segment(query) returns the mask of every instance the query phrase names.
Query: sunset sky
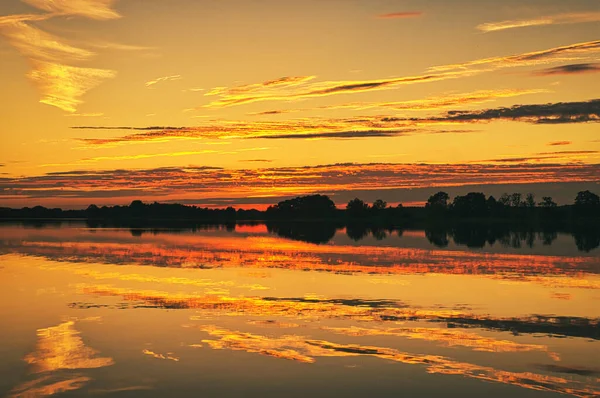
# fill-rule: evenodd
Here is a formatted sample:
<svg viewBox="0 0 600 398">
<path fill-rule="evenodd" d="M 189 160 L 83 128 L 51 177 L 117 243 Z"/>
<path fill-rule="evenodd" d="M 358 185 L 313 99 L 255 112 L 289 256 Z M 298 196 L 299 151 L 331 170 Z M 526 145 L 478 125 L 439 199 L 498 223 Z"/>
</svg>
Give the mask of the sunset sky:
<svg viewBox="0 0 600 398">
<path fill-rule="evenodd" d="M 356 196 L 371 201 L 379 197 L 391 203 L 417 204 L 433 192 L 444 189 L 453 195 L 475 190 L 495 194 L 517 191 L 553 196 L 558 203 L 570 203 L 578 190 L 600 191 L 600 0 L 303 0 L 1 0 L 0 5 L 0 207 L 44 206 L 74 208 L 95 204 L 126 204 L 134 199 L 216 206 L 260 207 L 286 197 L 312 193 L 329 194 L 339 206 Z"/>
</svg>

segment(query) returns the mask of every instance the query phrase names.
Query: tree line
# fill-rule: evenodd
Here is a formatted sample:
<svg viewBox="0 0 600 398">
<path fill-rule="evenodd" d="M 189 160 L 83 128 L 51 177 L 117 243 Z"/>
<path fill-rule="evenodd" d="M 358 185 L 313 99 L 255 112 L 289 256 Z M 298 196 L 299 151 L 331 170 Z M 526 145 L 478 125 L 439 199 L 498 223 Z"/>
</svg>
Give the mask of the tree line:
<svg viewBox="0 0 600 398">
<path fill-rule="evenodd" d="M 110 220 L 114 223 L 145 220 L 165 221 L 182 220 L 212 222 L 216 223 L 246 220 L 299 220 L 303 221 L 326 219 L 351 222 L 407 223 L 411 221 L 426 220 L 526 219 L 539 218 L 550 220 L 584 219 L 593 220 L 600 217 L 600 196 L 589 191 L 582 191 L 577 194 L 572 205 L 558 206 L 551 197 L 543 197 L 537 202 L 535 195 L 530 193 L 525 195 L 520 193 L 504 194 L 498 199 L 479 192 L 472 192 L 454 197 L 452 201 L 446 192 L 440 191 L 430 196 L 424 207 L 389 206 L 386 201 L 379 199 L 370 204 L 358 198 L 350 200 L 343 209 L 338 209 L 332 199 L 325 195 L 307 195 L 281 201 L 275 205 L 269 206 L 265 211 L 237 209 L 230 207 L 223 209 L 213 209 L 179 204 L 145 203 L 137 199 L 127 206 L 97 206 L 92 204 L 83 210 L 65 210 L 38 206 L 19 209 L 0 208 L 0 219 L 53 219 L 66 218 L 96 220 Z"/>
</svg>

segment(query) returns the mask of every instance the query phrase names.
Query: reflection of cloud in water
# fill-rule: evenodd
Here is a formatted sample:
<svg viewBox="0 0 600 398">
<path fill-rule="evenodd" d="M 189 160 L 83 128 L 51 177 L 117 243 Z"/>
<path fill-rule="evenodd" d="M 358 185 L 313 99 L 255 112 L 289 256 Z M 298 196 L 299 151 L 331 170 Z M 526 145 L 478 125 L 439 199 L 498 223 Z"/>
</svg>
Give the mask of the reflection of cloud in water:
<svg viewBox="0 0 600 398">
<path fill-rule="evenodd" d="M 121 281 L 130 282 L 157 283 L 168 285 L 179 285 L 210 288 L 206 291 L 221 292 L 226 292 L 223 294 L 228 294 L 228 290 L 223 287 L 233 287 L 253 290 L 269 290 L 269 288 L 259 284 L 239 284 L 233 281 L 214 281 L 209 279 L 197 278 L 171 277 L 160 277 L 148 275 L 119 272 L 103 272 L 89 269 L 84 265 L 77 265 L 69 264 L 65 265 L 58 263 L 47 263 L 40 266 L 41 269 L 48 270 L 56 270 L 68 272 L 78 275 L 98 280 L 116 279 Z"/>
<path fill-rule="evenodd" d="M 451 347 L 455 346 L 470 347 L 475 351 L 496 352 L 522 352 L 537 351 L 548 352 L 548 347 L 544 345 L 530 344 L 522 344 L 506 340 L 499 340 L 485 337 L 472 333 L 457 330 L 433 328 L 421 328 L 417 327 L 413 328 L 365 328 L 353 327 L 345 328 L 323 327 L 322 329 L 339 334 L 351 336 L 392 336 L 438 342 Z M 553 358 L 557 358 L 556 353 L 549 353 Z"/>
<path fill-rule="evenodd" d="M 47 376 L 42 376 L 32 381 L 24 383 L 14 388 L 9 396 L 14 398 L 29 397 L 33 398 L 38 397 L 50 396 L 56 394 L 80 389 L 92 379 L 82 376 L 74 376 L 71 378 Z"/>
<path fill-rule="evenodd" d="M 425 366 L 428 373 L 436 374 L 457 375 L 470 378 L 513 385 L 529 389 L 567 394 L 582 397 L 586 397 L 600 394 L 600 390 L 577 381 L 557 377 L 526 372 L 513 372 L 500 370 L 490 367 L 455 361 L 441 356 L 405 353 L 394 349 L 374 346 L 366 346 L 354 344 L 339 344 L 322 340 L 314 340 L 295 335 L 286 335 L 279 337 L 271 337 L 230 330 L 210 325 L 199 328 L 216 339 L 205 339 L 201 341 L 213 349 L 221 350 L 225 349 L 259 354 L 271 357 L 296 361 L 304 363 L 312 363 L 316 361 L 316 357 L 345 357 L 368 356 L 406 364 L 420 365 Z"/>
<path fill-rule="evenodd" d="M 265 327 L 276 328 L 287 329 L 296 328 L 300 326 L 299 324 L 295 323 L 291 323 L 281 322 L 273 320 L 251 320 L 246 323 L 248 324 L 256 326 Z"/>
<path fill-rule="evenodd" d="M 235 267 L 259 269 L 278 268 L 297 270 L 306 270 L 350 274 L 360 273 L 385 275 L 394 274 L 422 274 L 427 273 L 487 275 L 512 279 L 519 277 L 521 281 L 550 284 L 567 287 L 600 288 L 600 283 L 585 281 L 586 275 L 599 273 L 597 258 L 586 256 L 571 257 L 561 256 L 530 255 L 408 248 L 366 246 L 312 245 L 300 242 L 293 242 L 271 237 L 251 237 L 245 238 L 221 236 L 217 237 L 197 236 L 192 239 L 172 240 L 170 236 L 163 241 L 138 243 L 61 241 L 33 241 L 11 240 L 0 241 L 0 251 L 6 253 L 17 253 L 44 257 L 58 261 L 148 265 L 164 267 L 199 268 L 218 268 Z M 543 280 L 536 278 L 544 274 Z"/>
<path fill-rule="evenodd" d="M 464 310 L 447 310 L 420 308 L 389 300 L 379 300 L 308 298 L 244 297 L 239 297 L 208 295 L 201 296 L 152 291 L 136 291 L 105 286 L 81 286 L 81 292 L 85 294 L 112 297 L 120 297 L 134 304 L 117 306 L 88 303 L 71 303 L 71 307 L 80 309 L 104 307 L 121 308 L 144 308 L 195 309 L 208 315 L 282 317 L 288 317 L 297 320 L 316 320 L 325 319 L 386 322 L 403 321 L 416 321 L 441 322 L 453 327 L 479 328 L 517 333 L 536 333 L 600 339 L 600 319 L 575 317 L 533 315 L 522 317 L 495 317 L 471 313 Z M 201 316 L 197 319 L 207 319 Z"/>
<path fill-rule="evenodd" d="M 32 372 L 37 373 L 55 371 L 61 369 L 83 369 L 96 368 L 113 365 L 114 361 L 110 358 L 95 357 L 98 351 L 86 346 L 79 335 L 78 331 L 74 329 L 74 322 L 69 321 L 56 326 L 38 330 L 38 341 L 35 352 L 28 354 L 24 360 L 32 366 Z"/>
<path fill-rule="evenodd" d="M 573 366 L 569 366 L 553 364 L 541 364 L 536 366 L 541 369 L 552 372 L 559 373 L 571 374 L 583 376 L 596 376 L 600 375 L 600 369 L 596 368 L 589 368 Z M 596 381 L 600 381 L 600 379 Z"/>
<path fill-rule="evenodd" d="M 179 361 L 179 358 L 175 357 L 172 353 L 163 354 L 157 353 L 147 349 L 145 349 L 141 352 L 144 354 L 152 357 L 158 359 L 169 360 L 177 362 Z"/>
<path fill-rule="evenodd" d="M 35 374 L 44 374 L 31 381 L 26 382 L 14 388 L 12 392 L 13 396 L 46 396 L 58 393 L 80 389 L 91 379 L 78 373 L 68 372 L 74 370 L 98 368 L 113 365 L 114 362 L 112 358 L 96 356 L 98 351 L 86 346 L 75 328 L 73 321 L 67 321 L 56 326 L 37 330 L 38 339 L 35 351 L 25 356 L 24 360 L 30 365 L 31 372 Z"/>
</svg>

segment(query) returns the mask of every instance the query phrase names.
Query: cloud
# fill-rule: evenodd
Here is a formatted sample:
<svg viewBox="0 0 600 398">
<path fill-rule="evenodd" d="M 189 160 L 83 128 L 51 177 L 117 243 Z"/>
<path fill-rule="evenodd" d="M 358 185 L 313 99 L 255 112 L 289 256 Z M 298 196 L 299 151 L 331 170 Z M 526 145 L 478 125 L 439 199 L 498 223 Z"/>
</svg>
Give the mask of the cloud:
<svg viewBox="0 0 600 398">
<path fill-rule="evenodd" d="M 586 150 L 581 151 L 566 151 L 544 152 L 537 153 L 531 156 L 523 157 L 514 157 L 491 159 L 480 161 L 482 163 L 496 162 L 505 163 L 518 163 L 535 162 L 552 160 L 571 161 L 582 161 L 589 157 L 588 155 L 596 155 L 600 154 L 600 151 Z"/>
<path fill-rule="evenodd" d="M 282 134 L 268 135 L 260 138 L 273 139 L 307 139 L 330 138 L 357 138 L 380 137 L 391 137 L 407 135 L 407 133 L 415 131 L 411 129 L 406 131 L 382 130 L 345 131 L 327 132 L 302 133 L 292 134 Z"/>
<path fill-rule="evenodd" d="M 63 116 L 68 117 L 100 117 L 104 116 L 104 113 L 72 113 L 70 114 L 66 114 Z"/>
<path fill-rule="evenodd" d="M 29 60 L 34 68 L 27 75 L 36 85 L 43 95 L 40 102 L 57 107 L 68 112 L 75 112 L 78 105 L 82 102 L 79 98 L 106 79 L 114 77 L 116 72 L 108 70 L 70 66 L 72 62 L 87 60 L 96 54 L 91 51 L 73 46 L 63 39 L 34 27 L 31 23 L 52 18 L 58 16 L 79 16 L 96 19 L 110 19 L 120 17 L 110 6 L 115 2 L 111 0 L 22 0 L 31 5 L 49 13 L 40 15 L 34 14 L 12 15 L 0 17 L 0 33 L 7 38 L 10 44 Z"/>
<path fill-rule="evenodd" d="M 104 80 L 115 77 L 116 73 L 108 70 L 76 67 L 61 64 L 39 61 L 35 61 L 34 68 L 28 75 L 42 93 L 42 98 L 40 102 L 57 107 L 65 111 L 71 112 L 75 112 L 78 105 L 83 102 L 78 99 L 88 91 L 96 87 Z"/>
<path fill-rule="evenodd" d="M 111 7 L 117 0 L 21 0 L 24 2 L 36 8 L 58 15 L 64 15 L 79 16 L 99 20 L 103 20 L 120 18 L 122 16 Z"/>
<path fill-rule="evenodd" d="M 171 75 L 173 76 L 168 76 L 160 77 L 150 81 L 146 82 L 145 85 L 146 87 L 150 87 L 157 84 L 161 82 L 174 81 L 180 80 L 183 78 L 179 75 Z"/>
<path fill-rule="evenodd" d="M 573 144 L 572 143 L 571 141 L 553 141 L 555 142 L 550 142 L 546 145 L 551 146 L 561 146 Z"/>
<path fill-rule="evenodd" d="M 260 112 L 248 113 L 248 115 L 260 116 L 269 115 L 274 115 L 285 114 L 299 111 L 297 110 L 272 110 L 268 111 L 264 111 Z"/>
<path fill-rule="evenodd" d="M 585 12 L 583 13 L 567 13 L 541 17 L 532 19 L 510 20 L 498 22 L 493 22 L 481 24 L 477 26 L 477 29 L 484 32 L 490 32 L 518 28 L 559 24 L 570 24 L 590 22 L 596 22 L 600 21 L 600 12 Z"/>
<path fill-rule="evenodd" d="M 239 160 L 239 162 L 243 162 L 260 163 L 270 163 L 274 161 L 275 160 L 269 159 L 246 159 L 244 160 Z"/>
<path fill-rule="evenodd" d="M 470 68 L 483 66 L 487 67 L 486 71 L 491 71 L 506 68 L 538 65 L 561 61 L 565 60 L 564 56 L 569 56 L 586 54 L 600 51 L 600 40 L 577 43 L 564 46 L 554 47 L 549 49 L 524 53 L 508 56 L 504 56 L 485 58 L 462 63 L 437 66 L 429 68 L 429 71 L 435 72 L 455 70 L 467 70 Z"/>
<path fill-rule="evenodd" d="M 71 46 L 56 36 L 50 34 L 42 31 L 24 22 L 14 22 L 8 23 L 0 24 L 0 31 L 17 50 L 25 56 L 29 58 L 51 61 L 66 58 L 70 60 L 84 60 L 89 58 L 95 54 L 89 51 Z"/>
<path fill-rule="evenodd" d="M 228 88 L 224 87 L 216 87 L 204 95 L 210 96 L 218 96 L 219 98 L 208 103 L 200 108 L 221 108 L 265 101 L 289 101 L 335 95 L 391 89 L 404 85 L 432 82 L 472 76 L 505 68 L 539 65 L 568 60 L 572 60 L 574 56 L 600 51 L 600 41 L 591 41 L 509 56 L 494 57 L 475 60 L 462 63 L 430 67 L 426 73 L 419 75 L 369 80 L 312 82 L 313 76 L 299 77 L 290 84 L 286 78 L 259 83 Z M 283 81 L 283 83 L 273 83 Z"/>
<path fill-rule="evenodd" d="M 523 122 L 537 124 L 562 124 L 596 122 L 600 122 L 600 99 L 594 99 L 586 101 L 539 104 L 515 105 L 509 108 L 505 107 L 477 110 L 453 110 L 448 112 L 444 115 L 430 118 L 386 118 L 385 120 L 395 123 L 408 121 L 416 123 L 447 123 L 451 122 L 466 123 L 473 123 L 506 120 Z"/>
<path fill-rule="evenodd" d="M 496 121 L 511 121 L 538 124 L 559 124 L 600 122 L 600 98 L 587 101 L 541 104 L 515 105 L 511 107 L 504 107 L 479 110 L 453 110 L 439 116 L 419 118 L 415 117 L 369 116 L 341 119 L 314 118 L 310 119 L 293 119 L 285 121 L 216 121 L 193 127 L 165 127 L 151 126 L 147 127 L 75 126 L 76 129 L 136 130 L 148 132 L 108 138 L 78 138 L 80 142 L 90 146 L 115 145 L 137 142 L 155 142 L 179 139 L 219 139 L 242 138 L 290 139 L 390 137 L 414 134 L 449 133 L 473 132 L 473 130 L 433 130 L 419 126 L 452 123 L 484 123 Z M 465 96 L 450 100 L 459 103 Z M 480 101 L 485 96 L 471 96 Z"/>
<path fill-rule="evenodd" d="M 230 88 L 218 87 L 204 95 L 216 95 L 221 98 L 202 106 L 206 108 L 220 108 L 264 101 L 286 101 L 334 95 L 386 89 L 402 85 L 431 82 L 462 77 L 473 73 L 466 71 L 453 71 L 455 72 L 433 73 L 423 75 L 363 81 L 333 81 L 306 83 L 311 79 L 300 80 L 292 85 L 270 85 L 266 82 Z"/>
<path fill-rule="evenodd" d="M 378 18 L 383 19 L 398 19 L 409 18 L 420 17 L 423 13 L 419 11 L 414 11 L 412 12 L 397 12 L 382 14 L 378 15 Z"/>
<path fill-rule="evenodd" d="M 473 92 L 438 96 L 415 100 L 392 102 L 363 102 L 326 106 L 321 107 L 320 109 L 346 109 L 363 110 L 377 108 L 389 108 L 397 110 L 417 111 L 426 110 L 433 110 L 452 106 L 470 104 L 475 104 L 493 101 L 500 98 L 507 98 L 532 94 L 548 93 L 551 91 L 544 89 L 531 89 L 527 90 L 511 89 L 503 90 L 480 90 Z"/>
<path fill-rule="evenodd" d="M 534 72 L 533 74 L 537 76 L 569 75 L 575 74 L 596 73 L 600 72 L 600 63 L 582 63 L 580 64 L 572 64 L 549 68 Z"/>
<path fill-rule="evenodd" d="M 88 42 L 87 45 L 96 48 L 101 49 L 123 51 L 147 51 L 154 50 L 157 48 L 153 47 L 143 46 L 117 43 L 102 41 L 96 42 Z"/>
<path fill-rule="evenodd" d="M 198 166 L 145 169 L 126 169 L 90 171 L 80 170 L 50 173 L 26 177 L 0 178 L 0 200 L 9 200 L 35 198 L 63 198 L 67 199 L 140 196 L 168 199 L 244 198 L 254 196 L 287 196 L 311 193 L 361 191 L 388 189 L 410 189 L 488 184 L 522 184 L 572 182 L 600 182 L 600 164 L 560 163 L 525 164 L 457 164 L 347 163 L 316 166 L 245 169 L 228 169 Z"/>
</svg>

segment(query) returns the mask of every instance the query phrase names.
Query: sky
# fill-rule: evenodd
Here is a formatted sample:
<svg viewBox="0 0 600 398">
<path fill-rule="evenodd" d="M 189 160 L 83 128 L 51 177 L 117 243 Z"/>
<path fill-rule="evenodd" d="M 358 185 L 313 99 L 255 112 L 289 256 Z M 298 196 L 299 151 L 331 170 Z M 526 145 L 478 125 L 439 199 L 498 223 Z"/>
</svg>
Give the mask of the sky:
<svg viewBox="0 0 600 398">
<path fill-rule="evenodd" d="M 539 199 L 549 194 L 559 203 L 571 203 L 579 190 L 600 191 L 600 5 L 598 0 L 413 0 L 43 0 L 1 0 L 0 9 L 0 207 L 44 206 L 70 208 L 128 203 L 135 199 L 213 206 L 262 207 L 284 198 L 313 193 L 329 194 L 340 207 L 355 195 L 370 201 L 381 198 L 392 204 L 419 205 L 431 194 L 442 189 L 454 195 L 475 191 L 498 195 L 507 192 L 534 192 Z"/>
</svg>

